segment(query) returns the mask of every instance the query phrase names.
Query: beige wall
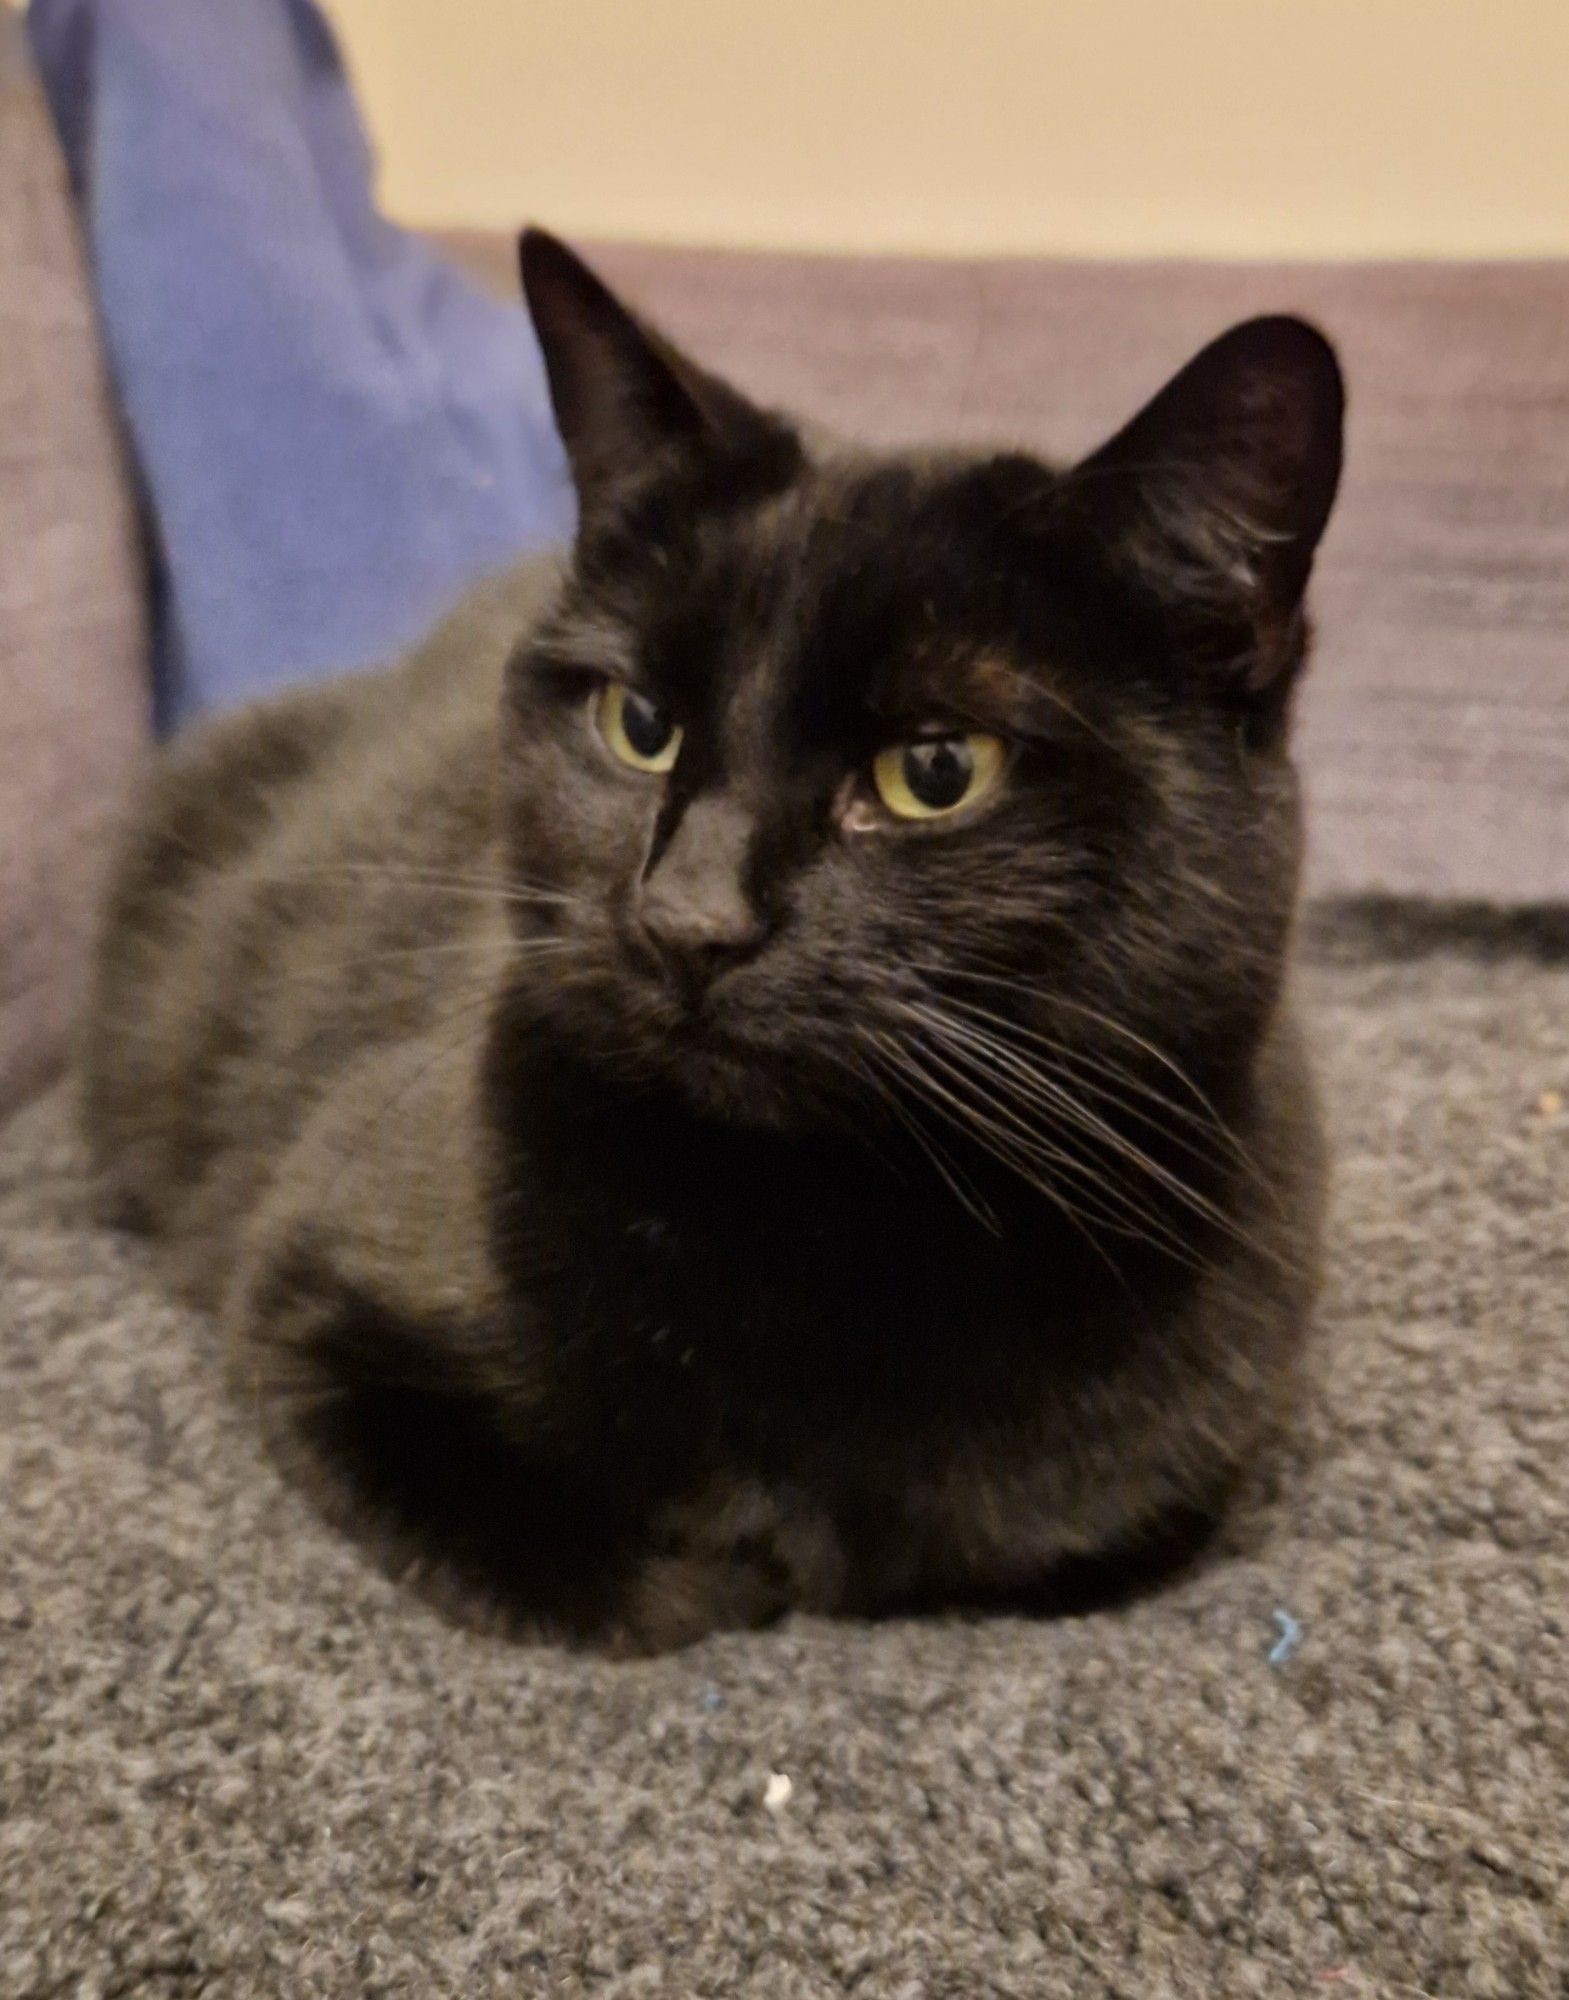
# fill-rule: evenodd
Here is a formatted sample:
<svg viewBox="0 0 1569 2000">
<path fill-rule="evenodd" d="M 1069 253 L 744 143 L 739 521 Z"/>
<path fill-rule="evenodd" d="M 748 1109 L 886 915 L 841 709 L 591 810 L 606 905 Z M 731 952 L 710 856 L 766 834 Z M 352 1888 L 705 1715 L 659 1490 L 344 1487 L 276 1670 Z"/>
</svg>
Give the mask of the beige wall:
<svg viewBox="0 0 1569 2000">
<path fill-rule="evenodd" d="M 1103 254 L 1534 255 L 1569 253 L 1569 0 L 788 0 L 329 0 L 362 84 L 393 210 L 412 220 L 510 225 L 525 216 L 585 234 L 824 248 Z"/>
</svg>

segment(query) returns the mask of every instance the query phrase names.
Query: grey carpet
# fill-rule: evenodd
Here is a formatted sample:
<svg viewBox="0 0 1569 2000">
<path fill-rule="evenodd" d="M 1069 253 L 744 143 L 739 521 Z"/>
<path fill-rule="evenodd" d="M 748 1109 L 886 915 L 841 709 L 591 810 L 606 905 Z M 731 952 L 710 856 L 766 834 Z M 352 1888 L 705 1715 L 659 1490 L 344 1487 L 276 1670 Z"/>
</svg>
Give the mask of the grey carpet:
<svg viewBox="0 0 1569 2000">
<path fill-rule="evenodd" d="M 61 1099 L 45 1101 L 0 1137 L 0 1994 L 107 1995 L 821 1996 L 892 2000 L 1073 1996 L 1561 1996 L 1569 1963 L 1569 1314 L 1569 1107 L 1569 970 L 1564 920 L 1509 919 L 1457 933 L 1446 920 L 1385 911 L 1335 921 L 1319 938 L 1308 978 L 1339 1147 L 1339 1197 L 1315 1395 L 1269 1505 L 1241 1521 L 1232 1553 L 1140 1607 L 1072 1622 L 796 1623 L 651 1664 L 612 1665 L 462 1633 L 371 1571 L 279 1485 L 221 1392 L 202 1331 L 158 1295 L 138 1246 L 92 1228 Z M 1298 1622 L 1298 1643 L 1274 1662 L 1278 1609 Z M 792 1781 L 787 1803 L 764 1803 L 771 1772 Z"/>
</svg>

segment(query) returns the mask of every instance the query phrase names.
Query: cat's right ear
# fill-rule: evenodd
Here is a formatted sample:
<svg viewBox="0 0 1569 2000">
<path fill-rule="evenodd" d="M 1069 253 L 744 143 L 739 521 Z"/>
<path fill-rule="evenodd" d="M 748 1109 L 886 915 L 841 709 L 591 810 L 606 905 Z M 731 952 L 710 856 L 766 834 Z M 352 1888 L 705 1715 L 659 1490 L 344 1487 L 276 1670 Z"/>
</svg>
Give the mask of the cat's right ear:
<svg viewBox="0 0 1569 2000">
<path fill-rule="evenodd" d="M 552 401 L 584 519 L 591 520 L 611 503 L 617 490 L 661 465 L 686 461 L 721 473 L 772 468 L 787 474 L 799 457 L 799 445 L 788 427 L 693 362 L 668 339 L 629 311 L 575 253 L 548 232 L 530 227 L 520 238 L 521 280 L 545 362 Z"/>
<path fill-rule="evenodd" d="M 1293 660 L 1301 599 L 1335 496 L 1341 470 L 1344 388 L 1335 352 L 1318 330 L 1293 317 L 1275 316 L 1246 321 L 1213 341 L 1182 369 L 1126 427 L 1068 477 L 1064 484 L 1091 508 L 1112 555 L 1175 604 L 1203 607 L 1238 634 L 1237 663 L 1248 686 L 1263 688 Z"/>
</svg>

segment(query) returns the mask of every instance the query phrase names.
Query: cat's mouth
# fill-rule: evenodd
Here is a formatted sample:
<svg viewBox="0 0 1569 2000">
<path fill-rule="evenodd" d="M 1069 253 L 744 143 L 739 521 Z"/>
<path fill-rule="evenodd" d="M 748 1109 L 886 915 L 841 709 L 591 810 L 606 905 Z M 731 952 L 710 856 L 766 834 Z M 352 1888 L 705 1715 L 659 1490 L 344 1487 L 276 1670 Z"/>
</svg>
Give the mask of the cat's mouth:
<svg viewBox="0 0 1569 2000">
<path fill-rule="evenodd" d="M 698 995 L 675 998 L 668 1005 L 660 1032 L 674 1059 L 701 1067 L 716 1065 L 728 1068 L 756 1067 L 766 1060 L 771 1038 L 761 1034 L 755 1021 L 750 1023 L 745 1009 L 737 1007 L 729 995 L 711 990 Z"/>
<path fill-rule="evenodd" d="M 824 1050 L 832 1026 L 802 1012 L 767 964 L 756 958 L 716 969 L 709 977 L 676 976 L 639 938 L 620 933 L 618 965 L 605 997 L 616 996 L 606 1023 L 607 1044 L 615 1043 L 612 1067 L 625 1076 L 642 1070 L 703 1116 L 772 1130 L 799 1129 L 834 1121 L 829 1105 L 844 1093 L 845 1067 Z"/>
<path fill-rule="evenodd" d="M 671 1008 L 659 1030 L 660 1066 L 677 1091 L 697 1112 L 729 1122 L 771 1129 L 794 1129 L 822 1122 L 822 1091 L 813 1078 L 821 1065 L 812 1062 L 806 1049 L 778 1017 L 760 1015 L 721 990 Z"/>
<path fill-rule="evenodd" d="M 673 1053 L 695 1060 L 720 1057 L 735 1061 L 759 1060 L 767 1037 L 761 1034 L 754 1010 L 747 1004 L 745 967 L 699 970 L 690 963 L 678 965 L 660 958 L 648 945 L 623 938 L 623 946 L 662 1037 Z"/>
<path fill-rule="evenodd" d="M 771 1064 L 766 1050 L 743 1036 L 702 1016 L 688 1014 L 667 1033 L 665 1046 L 667 1074 L 694 1110 L 732 1122 L 773 1127 L 789 1121 L 790 1092 L 776 1056 Z"/>
</svg>

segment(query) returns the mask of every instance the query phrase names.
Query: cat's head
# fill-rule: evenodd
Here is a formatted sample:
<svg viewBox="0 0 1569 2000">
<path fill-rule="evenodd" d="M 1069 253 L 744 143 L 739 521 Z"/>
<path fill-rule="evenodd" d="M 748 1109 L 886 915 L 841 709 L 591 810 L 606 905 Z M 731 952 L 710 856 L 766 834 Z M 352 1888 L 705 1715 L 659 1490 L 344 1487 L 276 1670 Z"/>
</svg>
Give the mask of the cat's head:
<svg viewBox="0 0 1569 2000">
<path fill-rule="evenodd" d="M 1296 890 L 1299 812 L 1285 735 L 1306 639 L 1302 595 L 1339 478 L 1343 392 L 1332 349 L 1301 321 L 1260 318 L 1215 340 L 1102 449 L 1065 471 L 1018 452 L 870 453 L 812 436 L 703 371 L 630 313 L 564 246 L 536 232 L 523 239 L 523 274 L 580 503 L 579 535 L 559 605 L 511 663 L 501 750 L 507 835 L 530 934 L 554 938 L 532 986 L 578 1053 L 637 1084 L 665 1083 L 714 1116 L 772 1126 L 900 1097 L 918 1065 L 928 1093 L 995 1090 L 1011 1058 L 1126 1069 L 1141 1045 L 1210 1080 L 1252 1049 L 1273 1006 Z"/>
</svg>

